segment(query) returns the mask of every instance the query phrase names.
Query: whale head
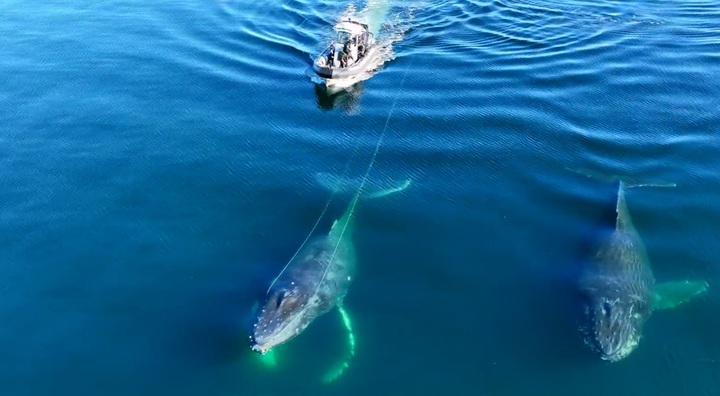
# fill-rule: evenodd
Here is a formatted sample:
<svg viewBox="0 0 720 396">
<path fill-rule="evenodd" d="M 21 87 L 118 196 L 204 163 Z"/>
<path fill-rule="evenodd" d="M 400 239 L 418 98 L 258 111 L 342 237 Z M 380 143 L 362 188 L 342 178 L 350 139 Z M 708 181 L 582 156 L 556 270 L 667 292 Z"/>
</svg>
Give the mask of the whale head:
<svg viewBox="0 0 720 396">
<path fill-rule="evenodd" d="M 249 337 L 252 350 L 264 355 L 273 348 L 290 340 L 304 330 L 312 320 L 309 298 L 297 288 L 280 286 L 269 290 L 264 302 L 258 307 Z"/>
<path fill-rule="evenodd" d="M 645 320 L 649 315 L 648 304 L 637 296 L 630 295 L 626 296 L 597 296 L 590 299 L 584 307 L 586 324 L 584 329 L 586 344 L 604 360 L 612 362 L 622 360 L 635 350 L 640 341 Z"/>
</svg>

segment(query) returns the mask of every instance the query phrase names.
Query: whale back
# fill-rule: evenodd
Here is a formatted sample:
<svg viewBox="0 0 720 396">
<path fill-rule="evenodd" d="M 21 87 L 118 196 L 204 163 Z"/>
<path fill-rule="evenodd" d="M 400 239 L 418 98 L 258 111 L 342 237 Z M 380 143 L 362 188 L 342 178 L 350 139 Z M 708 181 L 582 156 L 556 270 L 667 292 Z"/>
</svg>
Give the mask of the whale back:
<svg viewBox="0 0 720 396">
<path fill-rule="evenodd" d="M 302 248 L 272 285 L 258 310 L 251 338 L 254 349 L 263 352 L 288 341 L 304 331 L 312 321 L 333 309 L 338 302 L 342 301 L 347 292 L 354 273 L 354 260 L 351 242 L 344 240 L 338 240 L 327 235 L 318 237 L 310 241 Z"/>
<path fill-rule="evenodd" d="M 630 354 L 638 344 L 641 337 L 644 324 L 652 312 L 652 291 L 655 281 L 648 260 L 645 248 L 634 226 L 626 204 L 623 182 L 618 182 L 614 211 L 614 221 L 605 223 L 600 233 L 600 239 L 597 251 L 588 260 L 579 285 L 584 298 L 584 323 L 581 327 L 586 343 L 605 360 L 617 361 Z"/>
</svg>

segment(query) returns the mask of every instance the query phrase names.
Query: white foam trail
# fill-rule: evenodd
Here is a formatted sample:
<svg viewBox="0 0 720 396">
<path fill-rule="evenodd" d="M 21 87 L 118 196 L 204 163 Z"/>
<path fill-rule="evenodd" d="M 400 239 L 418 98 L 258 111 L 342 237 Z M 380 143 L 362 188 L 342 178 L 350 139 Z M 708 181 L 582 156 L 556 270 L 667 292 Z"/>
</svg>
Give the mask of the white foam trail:
<svg viewBox="0 0 720 396">
<path fill-rule="evenodd" d="M 390 2 L 386 0 L 368 0 L 365 8 L 361 13 L 363 18 L 366 20 L 371 32 L 377 37 L 379 35 L 381 27 L 385 21 L 390 7 Z"/>
</svg>

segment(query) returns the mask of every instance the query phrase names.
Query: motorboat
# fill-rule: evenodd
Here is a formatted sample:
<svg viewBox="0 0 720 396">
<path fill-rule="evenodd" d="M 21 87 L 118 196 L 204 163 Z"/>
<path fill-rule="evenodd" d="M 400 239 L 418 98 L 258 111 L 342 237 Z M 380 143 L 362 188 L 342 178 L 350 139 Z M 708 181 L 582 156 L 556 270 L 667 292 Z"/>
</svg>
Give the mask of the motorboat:
<svg viewBox="0 0 720 396">
<path fill-rule="evenodd" d="M 335 87 L 348 87 L 365 78 L 369 77 L 369 73 L 378 66 L 379 50 L 373 34 L 369 32 L 368 25 L 351 19 L 347 19 L 335 24 L 336 37 L 330 44 L 316 59 L 313 66 L 315 73 L 324 80 L 325 84 L 328 88 Z"/>
</svg>

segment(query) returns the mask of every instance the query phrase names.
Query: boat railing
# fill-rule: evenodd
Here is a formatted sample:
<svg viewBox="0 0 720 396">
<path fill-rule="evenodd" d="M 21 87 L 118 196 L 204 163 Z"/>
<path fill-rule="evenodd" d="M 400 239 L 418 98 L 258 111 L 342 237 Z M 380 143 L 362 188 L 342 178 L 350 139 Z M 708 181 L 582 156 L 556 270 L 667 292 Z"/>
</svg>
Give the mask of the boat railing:
<svg viewBox="0 0 720 396">
<path fill-rule="evenodd" d="M 351 64 L 344 66 L 348 67 L 358 62 L 365 57 L 368 47 L 374 40 L 374 34 L 366 30 L 363 34 L 354 37 L 365 40 L 358 40 L 358 45 L 362 45 L 363 49 L 361 52 L 359 47 L 357 53 L 357 58 L 353 60 Z M 334 62 L 328 63 L 328 56 L 337 43 L 334 39 L 321 53 L 315 60 L 315 64 L 320 67 L 331 69 L 343 69 L 344 67 L 340 66 L 335 67 Z M 334 57 L 334 61 L 339 61 L 342 50 L 340 53 L 336 53 Z"/>
</svg>

